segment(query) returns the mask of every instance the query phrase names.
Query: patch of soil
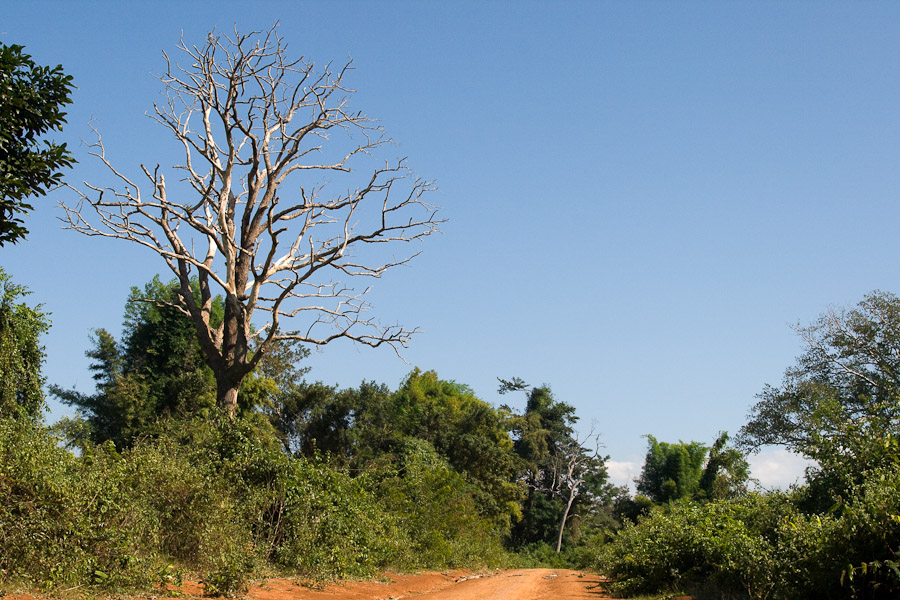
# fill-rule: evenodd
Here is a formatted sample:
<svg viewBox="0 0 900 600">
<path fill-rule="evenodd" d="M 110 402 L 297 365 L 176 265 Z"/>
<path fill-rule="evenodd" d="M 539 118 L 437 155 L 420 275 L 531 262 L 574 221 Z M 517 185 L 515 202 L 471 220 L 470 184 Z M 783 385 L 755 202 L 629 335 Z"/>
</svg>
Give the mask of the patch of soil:
<svg viewBox="0 0 900 600">
<path fill-rule="evenodd" d="M 448 587 L 459 581 L 472 577 L 471 573 L 460 571 L 447 573 L 427 572 L 410 575 L 392 574 L 383 576 L 380 580 L 352 581 L 330 584 L 320 588 L 304 586 L 302 582 L 279 579 L 272 579 L 258 586 L 251 586 L 247 595 L 251 600 L 351 600 L 397 599 L 408 596 L 428 594 Z"/>
</svg>

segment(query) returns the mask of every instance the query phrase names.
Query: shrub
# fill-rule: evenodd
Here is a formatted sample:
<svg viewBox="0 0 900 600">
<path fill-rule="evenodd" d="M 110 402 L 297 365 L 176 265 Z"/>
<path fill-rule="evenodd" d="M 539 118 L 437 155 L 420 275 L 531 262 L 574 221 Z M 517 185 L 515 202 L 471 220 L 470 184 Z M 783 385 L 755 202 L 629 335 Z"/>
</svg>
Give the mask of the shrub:
<svg viewBox="0 0 900 600">
<path fill-rule="evenodd" d="M 4 499 L 0 506 L 0 572 L 6 581 L 20 580 L 29 585 L 45 588 L 68 586 L 98 585 L 110 588 L 146 587 L 158 581 L 166 572 L 166 564 L 154 550 L 156 531 L 151 515 L 129 497 L 119 493 L 126 473 L 113 449 L 99 448 L 91 455 L 78 459 L 57 446 L 57 441 L 43 428 L 24 421 L 0 419 L 0 495 Z"/>
<path fill-rule="evenodd" d="M 747 594 L 755 598 L 765 598 L 771 576 L 771 545 L 763 538 L 754 534 L 739 517 L 740 513 L 736 504 L 725 502 L 701 504 L 688 501 L 654 509 L 649 515 L 639 518 L 637 524 L 626 525 L 618 534 L 613 543 L 605 546 L 601 552 L 599 567 L 615 579 L 610 589 L 615 593 L 688 592 L 701 595 L 712 592 L 721 597 Z"/>
<path fill-rule="evenodd" d="M 611 543 L 599 550 L 598 568 L 615 579 L 610 588 L 616 594 L 687 592 L 703 597 L 743 597 L 778 600 L 861 598 L 896 598 L 900 593 L 900 567 L 897 563 L 897 553 L 900 548 L 900 467 L 890 467 L 867 472 L 862 477 L 864 482 L 850 489 L 847 499 L 825 514 L 807 514 L 800 511 L 805 493 L 752 494 L 735 501 L 703 504 L 683 503 L 657 509 L 622 529 Z"/>
<path fill-rule="evenodd" d="M 507 559 L 500 540 L 500 529 L 487 517 L 480 514 L 476 498 L 477 488 L 452 469 L 428 441 L 409 438 L 402 444 L 395 468 L 384 468 L 380 471 L 373 471 L 363 479 L 377 496 L 378 505 L 388 513 L 405 536 L 405 542 L 398 552 L 398 566 L 408 569 L 490 566 L 496 566 Z"/>
<path fill-rule="evenodd" d="M 142 589 L 177 581 L 186 570 L 200 575 L 210 595 L 240 594 L 251 577 L 276 569 L 319 580 L 355 576 L 371 576 L 379 570 L 476 566 L 503 562 L 498 528 L 478 512 L 471 484 L 447 465 L 427 442 L 412 442 L 403 450 L 400 467 L 382 465 L 353 478 L 319 460 L 297 459 L 285 454 L 267 423 L 252 415 L 247 419 L 178 422 L 170 418 L 149 436 L 120 453 L 109 443 L 98 446 L 86 445 L 80 458 L 61 448 L 51 433 L 27 420 L 0 419 L 0 584 L 19 580 L 28 586 L 59 590 L 82 586 L 109 590 Z"/>
</svg>

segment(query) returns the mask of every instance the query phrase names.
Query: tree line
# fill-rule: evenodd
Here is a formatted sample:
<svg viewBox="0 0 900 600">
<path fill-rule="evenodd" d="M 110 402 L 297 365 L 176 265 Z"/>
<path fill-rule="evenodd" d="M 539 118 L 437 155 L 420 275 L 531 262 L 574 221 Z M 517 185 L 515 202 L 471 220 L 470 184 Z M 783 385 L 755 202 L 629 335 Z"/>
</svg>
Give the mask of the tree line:
<svg viewBox="0 0 900 600">
<path fill-rule="evenodd" d="M 609 588 L 620 594 L 689 593 L 697 597 L 800 598 L 892 597 L 900 587 L 896 550 L 900 541 L 900 468 L 897 463 L 898 389 L 900 366 L 900 298 L 877 291 L 847 310 L 832 310 L 799 331 L 806 349 L 778 386 L 765 386 L 732 447 L 725 432 L 711 442 L 662 442 L 649 434 L 647 455 L 633 495 L 610 484 L 596 440 L 577 435 L 574 407 L 555 398 L 549 386 L 530 386 L 520 379 L 500 380 L 500 391 L 524 396 L 524 410 L 484 403 L 465 385 L 416 369 L 395 389 L 373 381 L 346 389 L 308 380 L 303 346 L 290 342 L 279 345 L 243 384 L 237 413 L 230 415 L 217 406 L 214 377 L 201 358 L 190 324 L 182 313 L 152 298 L 176 293 L 177 283 L 155 279 L 129 294 L 120 338 L 96 329 L 89 354 L 96 387 L 90 394 L 49 385 L 50 393 L 76 409 L 75 416 L 46 427 L 40 336 L 50 325 L 43 307 L 25 303 L 28 292 L 3 273 L 0 312 L 2 529 L 4 582 L 51 588 L 84 584 L 116 589 L 151 587 L 197 572 L 212 593 L 232 593 L 268 569 L 312 577 L 370 575 L 384 568 L 418 569 L 452 566 L 550 565 L 596 569 L 610 577 Z M 777 444 L 813 460 L 803 483 L 783 492 L 753 490 L 745 454 Z"/>
<path fill-rule="evenodd" d="M 39 336 L 49 325 L 45 313 L 22 302 L 28 292 L 0 273 L 4 301 L 0 308 L 0 356 L 23 364 L 20 371 L 4 370 L 2 457 L 5 513 L 0 514 L 5 551 L 0 563 L 5 579 L 53 587 L 87 581 L 99 585 L 147 585 L 155 575 L 200 572 L 211 591 L 231 592 L 268 567 L 312 577 L 370 575 L 379 569 L 513 564 L 513 551 L 522 550 L 523 561 L 585 545 L 594 526 L 603 527 L 612 520 L 612 499 L 621 491 L 607 482 L 606 458 L 577 439 L 575 408 L 555 398 L 549 386 L 501 383 L 504 390 L 525 395 L 525 410 L 488 405 L 463 384 L 440 379 L 434 371 L 413 370 L 395 390 L 374 381 L 347 389 L 307 380 L 303 360 L 309 350 L 293 341 L 280 342 L 243 383 L 234 415 L 217 406 L 215 377 L 204 361 L 188 317 L 162 301 L 177 294 L 177 283 L 155 279 L 129 293 L 120 338 L 102 329 L 94 330 L 89 356 L 95 391 L 87 393 L 49 385 L 50 394 L 77 411 L 49 427 L 41 423 L 45 408 Z M 156 537 L 131 539 L 135 511 L 158 523 Z M 126 547 L 124 564 L 102 554 L 108 544 Z M 99 542 L 87 516 L 110 520 Z M 220 546 L 202 538 L 218 539 L 227 533 L 246 544 Z M 230 500 L 224 516 L 209 502 L 218 494 Z M 64 554 L 71 556 L 64 573 L 47 570 Z M 214 299 L 212 314 L 220 314 L 222 299 Z M 290 545 L 302 538 L 303 548 Z"/>
</svg>

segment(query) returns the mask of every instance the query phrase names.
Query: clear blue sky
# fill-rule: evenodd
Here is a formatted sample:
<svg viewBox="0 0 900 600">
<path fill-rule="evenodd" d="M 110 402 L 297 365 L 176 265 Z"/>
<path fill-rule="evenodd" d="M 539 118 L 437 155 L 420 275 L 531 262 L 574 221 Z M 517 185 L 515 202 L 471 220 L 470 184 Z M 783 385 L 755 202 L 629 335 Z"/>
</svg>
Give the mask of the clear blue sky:
<svg viewBox="0 0 900 600">
<path fill-rule="evenodd" d="M 380 280 L 371 299 L 380 318 L 424 328 L 400 362 L 392 353 L 336 344 L 313 356 L 311 378 L 350 387 L 371 378 L 395 387 L 414 364 L 471 386 L 484 401 L 522 403 L 522 398 L 498 397 L 496 378 L 518 376 L 534 384 L 549 383 L 559 399 L 574 404 L 586 428 L 594 420 L 618 469 L 643 459 L 648 432 L 663 441 L 712 441 L 720 430 L 738 431 L 763 384 L 776 384 L 802 348 L 789 325 L 809 322 L 830 305 L 851 305 L 872 289 L 898 292 L 900 259 L 900 3 L 671 2 L 265 2 L 30 2 L 8 3 L 0 20 L 0 40 L 24 45 L 39 63 L 62 64 L 78 85 L 64 135 L 80 160 L 68 180 L 105 181 L 79 140 L 88 138 L 91 119 L 103 133 L 110 158 L 128 170 L 142 162 L 170 167 L 179 160 L 177 146 L 145 115 L 161 92 L 162 48 L 172 52 L 180 36 L 200 45 L 211 28 L 268 29 L 277 19 L 291 51 L 322 63 L 354 57 L 353 106 L 379 119 L 398 145 L 388 150 L 441 187 L 432 199 L 450 220 L 411 266 Z M 93 389 L 84 355 L 93 327 L 119 331 L 127 289 L 165 271 L 157 256 L 123 242 L 90 239 L 59 229 L 56 193 L 35 203 L 29 242 L 0 250 L 0 263 L 53 314 L 53 329 L 46 339 L 48 381 L 86 391 Z"/>
</svg>

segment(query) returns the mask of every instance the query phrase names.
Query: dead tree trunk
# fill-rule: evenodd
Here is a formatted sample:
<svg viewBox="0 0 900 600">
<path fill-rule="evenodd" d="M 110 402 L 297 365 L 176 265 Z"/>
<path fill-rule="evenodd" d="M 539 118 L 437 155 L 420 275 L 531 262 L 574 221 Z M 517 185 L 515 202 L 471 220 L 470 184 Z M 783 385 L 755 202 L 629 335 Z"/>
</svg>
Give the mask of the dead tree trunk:
<svg viewBox="0 0 900 600">
<path fill-rule="evenodd" d="M 579 480 L 570 488 L 566 506 L 561 520 L 556 549 L 557 554 L 561 552 L 561 547 L 564 530 L 566 525 L 569 513 L 577 495 L 577 489 L 581 482 L 581 480 Z M 571 469 L 570 474 L 571 476 Z"/>
<path fill-rule="evenodd" d="M 410 177 L 403 160 L 369 162 L 390 139 L 362 113 L 349 110 L 350 90 L 343 81 L 351 63 L 336 71 L 316 71 L 314 63 L 288 58 L 284 42 L 274 27 L 267 32 L 235 33 L 233 37 L 210 34 L 202 47 L 180 42 L 186 67 L 166 57 L 165 101 L 155 106 L 152 118 L 169 130 L 178 143 L 178 186 L 169 190 L 161 168 L 141 165 L 145 189 L 108 160 L 100 134 L 91 152 L 104 164 L 116 185 L 84 184 L 74 205 L 63 204 L 69 228 L 85 234 L 127 240 L 156 252 L 179 280 L 182 303 L 173 304 L 191 318 L 206 361 L 216 376 L 218 405 L 227 413 L 234 416 L 241 382 L 274 343 L 285 339 L 320 346 L 342 338 L 373 347 L 388 345 L 398 352 L 418 329 L 382 325 L 366 315 L 368 286 L 357 292 L 346 281 L 381 277 L 385 272 L 412 259 L 417 251 L 398 257 L 383 247 L 414 242 L 438 231 L 437 209 L 424 202 L 423 196 L 434 189 L 432 183 Z M 215 292 L 225 297 L 225 318 L 216 323 L 210 310 Z M 98 222 L 90 224 L 86 208 L 94 208 Z M 324 181 L 334 180 L 336 193 L 327 193 Z M 362 168 L 365 176 L 353 182 L 351 175 Z"/>
</svg>

